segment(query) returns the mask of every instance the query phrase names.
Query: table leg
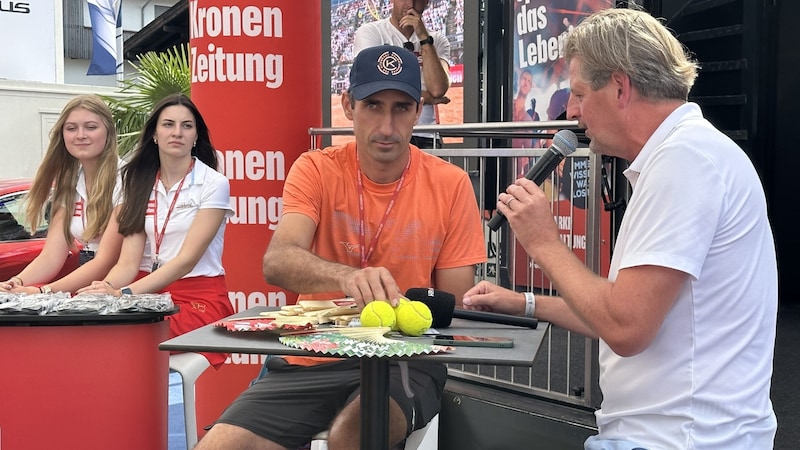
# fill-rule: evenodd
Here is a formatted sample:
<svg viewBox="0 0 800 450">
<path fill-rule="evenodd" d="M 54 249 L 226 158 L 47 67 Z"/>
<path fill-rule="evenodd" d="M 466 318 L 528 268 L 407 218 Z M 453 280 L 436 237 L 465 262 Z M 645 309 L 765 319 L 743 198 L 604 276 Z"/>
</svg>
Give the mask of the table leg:
<svg viewBox="0 0 800 450">
<path fill-rule="evenodd" d="M 371 358 L 361 358 L 360 372 L 361 376 L 361 450 L 388 450 L 389 400 L 389 359 Z"/>
</svg>

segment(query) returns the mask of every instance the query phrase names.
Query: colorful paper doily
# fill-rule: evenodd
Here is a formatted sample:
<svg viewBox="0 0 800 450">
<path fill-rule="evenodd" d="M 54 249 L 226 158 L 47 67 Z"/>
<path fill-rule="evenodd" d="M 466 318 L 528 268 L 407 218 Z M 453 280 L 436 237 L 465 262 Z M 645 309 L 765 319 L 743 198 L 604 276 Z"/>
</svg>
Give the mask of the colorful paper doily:
<svg viewBox="0 0 800 450">
<path fill-rule="evenodd" d="M 247 318 L 243 319 L 236 319 L 219 321 L 213 324 L 216 327 L 224 328 L 230 331 L 271 331 L 276 332 L 291 331 L 310 330 L 315 327 L 311 322 L 303 323 L 287 323 L 271 318 Z"/>
<path fill-rule="evenodd" d="M 436 345 L 429 343 L 391 339 L 384 337 L 380 331 L 373 332 L 372 336 L 361 334 L 348 335 L 348 330 L 355 330 L 359 328 L 344 328 L 339 330 L 327 330 L 320 332 L 315 332 L 283 335 L 278 339 L 281 343 L 291 347 L 329 355 L 352 357 L 385 357 L 408 356 L 443 352 L 452 349 L 451 347 Z M 388 330 L 377 327 L 373 330 Z"/>
</svg>

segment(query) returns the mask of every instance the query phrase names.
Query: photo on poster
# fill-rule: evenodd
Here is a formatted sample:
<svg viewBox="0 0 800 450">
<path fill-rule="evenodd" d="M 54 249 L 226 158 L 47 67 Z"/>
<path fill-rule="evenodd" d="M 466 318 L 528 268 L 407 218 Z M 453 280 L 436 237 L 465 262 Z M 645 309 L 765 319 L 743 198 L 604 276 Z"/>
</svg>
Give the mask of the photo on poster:
<svg viewBox="0 0 800 450">
<path fill-rule="evenodd" d="M 570 93 L 568 67 L 563 55 L 564 41 L 570 31 L 585 18 L 597 11 L 615 6 L 612 0 L 515 0 L 508 23 L 514 28 L 510 43 L 511 65 L 511 88 L 508 100 L 513 122 L 567 120 L 566 113 Z M 553 202 L 553 212 L 563 241 L 582 261 L 586 261 L 587 223 L 586 212 L 590 178 L 589 157 L 566 157 L 542 187 Z M 548 289 L 550 282 L 536 264 L 530 260 L 520 245 L 516 242 L 514 283 L 516 287 Z M 551 143 L 549 138 L 517 138 L 511 140 L 511 148 L 548 148 Z M 536 158 L 518 157 L 516 177 L 521 177 L 535 164 Z M 606 243 L 610 242 L 610 220 L 608 211 L 601 214 L 600 232 Z M 601 249 L 601 273 L 607 274 L 610 248 L 605 244 Z M 537 131 L 554 133 L 558 130 L 542 129 Z"/>
<path fill-rule="evenodd" d="M 356 30 L 363 24 L 377 21 L 390 17 L 394 1 L 391 0 L 330 0 L 331 14 L 331 31 L 330 44 L 331 66 L 330 80 L 331 110 L 331 127 L 349 127 L 353 124 L 343 115 L 339 96 L 349 88 L 349 71 L 355 56 L 353 48 Z M 444 35 L 450 43 L 450 55 L 438 55 L 449 62 L 449 73 L 451 84 L 446 94 L 448 103 L 435 105 L 435 123 L 444 124 L 463 124 L 463 92 L 464 0 L 430 0 L 421 17 L 428 32 Z M 332 136 L 333 145 L 345 142 L 350 138 L 346 136 Z M 446 138 L 444 143 L 453 142 L 453 138 Z M 421 59 L 420 51 L 415 51 L 416 56 Z"/>
<path fill-rule="evenodd" d="M 516 0 L 514 4 L 510 23 L 513 28 L 511 69 L 512 77 L 511 117 L 513 122 L 566 120 L 567 103 L 570 95 L 568 69 L 563 54 L 563 43 L 570 30 L 584 18 L 597 11 L 614 6 L 611 0 Z M 570 200 L 575 207 L 584 209 L 586 204 L 588 162 L 579 158 L 570 158 L 563 161 L 556 170 L 552 183 L 548 180 L 543 186 L 554 201 Z M 511 141 L 512 148 L 547 148 L 551 143 L 549 139 L 537 138 L 516 138 Z M 535 162 L 533 158 L 521 158 L 518 162 L 517 176 L 523 176 Z M 557 130 L 536 130 L 544 132 Z"/>
<path fill-rule="evenodd" d="M 512 58 L 513 86 L 513 120 L 556 120 L 563 117 L 569 95 L 569 81 L 566 63 L 563 57 L 563 42 L 570 30 L 593 12 L 615 6 L 612 0 L 518 0 L 514 2 L 513 16 L 510 23 L 513 27 Z"/>
</svg>

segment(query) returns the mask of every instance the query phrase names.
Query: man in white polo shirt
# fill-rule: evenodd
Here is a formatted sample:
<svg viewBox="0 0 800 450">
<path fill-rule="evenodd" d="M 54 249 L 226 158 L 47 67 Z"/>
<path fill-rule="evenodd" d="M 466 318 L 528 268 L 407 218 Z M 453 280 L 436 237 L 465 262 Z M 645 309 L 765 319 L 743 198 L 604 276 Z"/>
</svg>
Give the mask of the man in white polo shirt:
<svg viewBox="0 0 800 450">
<path fill-rule="evenodd" d="M 507 217 L 517 239 L 554 284 L 559 296 L 520 294 L 482 281 L 462 298 L 466 308 L 530 315 L 599 340 L 600 385 L 604 399 L 596 414 L 598 434 L 585 441 L 585 450 L 681 449 L 734 450 L 772 449 L 777 425 L 770 398 L 777 309 L 777 262 L 764 191 L 757 173 L 744 151 L 703 117 L 700 106 L 687 100 L 698 68 L 675 37 L 657 19 L 642 11 L 613 7 L 590 16 L 571 31 L 563 46 L 569 69 L 571 93 L 566 115 L 585 129 L 594 153 L 618 157 L 630 162 L 624 174 L 633 189 L 614 247 L 608 279 L 595 275 L 561 242 L 546 194 L 528 179 L 519 179 L 498 196 L 498 210 Z"/>
</svg>

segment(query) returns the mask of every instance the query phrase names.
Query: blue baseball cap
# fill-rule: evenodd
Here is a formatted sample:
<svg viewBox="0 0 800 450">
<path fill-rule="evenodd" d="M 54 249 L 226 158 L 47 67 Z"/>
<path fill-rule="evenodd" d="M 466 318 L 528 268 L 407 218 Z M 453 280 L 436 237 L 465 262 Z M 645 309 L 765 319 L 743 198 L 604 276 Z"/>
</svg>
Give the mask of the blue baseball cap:
<svg viewBox="0 0 800 450">
<path fill-rule="evenodd" d="M 356 57 L 349 73 L 350 87 L 350 94 L 357 100 L 361 100 L 377 92 L 385 90 L 398 90 L 407 94 L 418 103 L 421 97 L 421 77 L 418 59 L 413 53 L 401 47 L 383 45 L 362 49 Z"/>
</svg>

